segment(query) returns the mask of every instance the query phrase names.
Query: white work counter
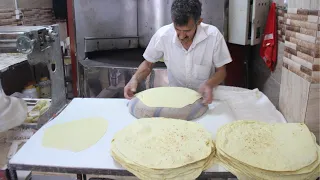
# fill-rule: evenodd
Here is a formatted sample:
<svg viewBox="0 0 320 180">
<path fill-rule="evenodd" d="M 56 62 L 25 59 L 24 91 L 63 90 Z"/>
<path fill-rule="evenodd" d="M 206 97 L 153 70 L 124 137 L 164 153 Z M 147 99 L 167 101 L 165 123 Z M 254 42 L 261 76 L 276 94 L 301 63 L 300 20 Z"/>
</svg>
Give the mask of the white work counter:
<svg viewBox="0 0 320 180">
<path fill-rule="evenodd" d="M 53 120 L 46 124 L 33 135 L 27 142 L 14 156 L 9 162 L 9 166 L 18 169 L 23 169 L 44 171 L 67 172 L 76 170 L 79 172 L 82 170 L 86 172 L 86 170 L 124 170 L 118 163 L 114 161 L 110 154 L 110 146 L 113 135 L 127 125 L 128 125 L 136 119 L 129 112 L 127 108 L 128 101 L 123 99 L 78 99 L 78 98 L 71 101 L 69 105 Z M 107 132 L 96 144 L 85 150 L 77 153 L 69 151 L 42 147 L 42 138 L 44 133 L 44 129 L 55 124 L 90 117 L 102 117 L 108 120 L 109 124 Z M 209 109 L 205 115 L 194 121 L 203 124 L 206 129 L 211 132 L 213 137 L 215 137 L 217 129 L 224 124 L 235 120 L 235 119 L 231 110 L 226 103 L 215 102 L 209 106 Z M 207 171 L 209 172 L 225 172 L 227 171 L 223 168 L 216 165 Z"/>
<path fill-rule="evenodd" d="M 127 108 L 128 100 L 122 99 L 83 99 L 77 98 L 72 100 L 68 106 L 53 120 L 49 122 L 36 132 L 18 152 L 14 156 L 9 163 L 10 170 L 27 170 L 51 172 L 60 172 L 81 174 L 114 175 L 131 175 L 126 171 L 117 163 L 113 159 L 110 154 L 110 145 L 114 134 L 121 129 L 135 120 L 135 119 L 129 112 Z M 92 117 L 101 117 L 107 119 L 109 123 L 108 129 L 106 133 L 96 144 L 85 150 L 77 153 L 64 150 L 60 150 L 49 148 L 42 147 L 42 138 L 44 133 L 44 129 L 55 124 L 86 118 Z M 233 110 L 230 107 L 225 101 L 215 101 L 213 104 L 209 105 L 209 110 L 201 117 L 193 121 L 203 125 L 211 133 L 214 139 L 218 128 L 225 124 L 236 120 Z M 228 177 L 232 177 L 233 176 L 222 167 L 214 164 L 214 166 L 202 174 L 210 174 L 217 173 L 213 176 L 217 177 L 221 174 Z"/>
</svg>

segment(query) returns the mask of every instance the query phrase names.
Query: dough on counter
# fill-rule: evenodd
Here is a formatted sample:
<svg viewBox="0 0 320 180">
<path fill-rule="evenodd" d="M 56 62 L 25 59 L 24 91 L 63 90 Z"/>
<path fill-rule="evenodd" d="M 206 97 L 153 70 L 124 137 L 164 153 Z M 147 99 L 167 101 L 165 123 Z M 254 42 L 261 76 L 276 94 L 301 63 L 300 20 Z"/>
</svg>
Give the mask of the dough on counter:
<svg viewBox="0 0 320 180">
<path fill-rule="evenodd" d="M 208 110 L 208 106 L 203 104 L 202 101 L 201 95 L 197 92 L 191 89 L 179 87 L 158 87 L 156 88 L 149 89 L 136 94 L 134 98 L 129 101 L 128 108 L 130 113 L 135 117 L 139 119 L 141 118 L 160 117 L 178 119 L 188 120 L 192 120 L 200 117 Z"/>
<path fill-rule="evenodd" d="M 140 99 L 144 104 L 150 107 L 162 107 L 177 108 L 181 108 L 194 103 L 196 101 L 201 98 L 201 95 L 197 92 L 191 89 L 180 87 L 156 87 L 158 88 L 154 88 L 148 89 L 137 94 L 136 93 L 136 97 Z"/>
<path fill-rule="evenodd" d="M 67 150 L 75 152 L 79 152 L 88 148 L 95 144 L 103 137 L 107 130 L 108 126 L 108 121 L 102 118 L 88 118 L 82 119 L 59 124 L 52 125 L 44 130 L 44 134 L 42 142 L 43 147 L 52 148 L 63 150 Z"/>
<path fill-rule="evenodd" d="M 214 161 L 215 147 L 212 139 L 212 135 L 208 132 L 199 123 L 163 118 L 146 118 L 142 119 L 139 119 L 116 133 L 111 144 L 111 153 L 114 159 L 129 171 L 141 179 L 152 179 L 156 180 L 165 179 L 195 179 L 200 175 L 202 171 L 211 167 Z"/>
</svg>

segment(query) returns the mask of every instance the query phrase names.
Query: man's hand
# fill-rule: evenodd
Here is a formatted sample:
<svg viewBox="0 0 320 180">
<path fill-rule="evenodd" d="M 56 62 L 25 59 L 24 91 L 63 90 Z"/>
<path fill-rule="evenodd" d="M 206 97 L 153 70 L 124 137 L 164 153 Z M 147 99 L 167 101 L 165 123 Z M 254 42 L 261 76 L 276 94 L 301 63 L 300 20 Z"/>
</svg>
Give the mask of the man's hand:
<svg viewBox="0 0 320 180">
<path fill-rule="evenodd" d="M 200 86 L 199 90 L 198 90 L 201 95 L 203 96 L 203 101 L 201 102 L 205 105 L 211 104 L 213 100 L 213 87 L 211 86 L 206 82 L 204 83 Z"/>
<path fill-rule="evenodd" d="M 148 61 L 144 60 L 139 66 L 136 72 L 132 77 L 131 79 L 125 87 L 124 90 L 124 97 L 127 99 L 132 99 L 139 83 L 140 82 L 146 79 L 146 78 L 151 72 L 153 67 L 153 63 L 152 63 Z"/>
<path fill-rule="evenodd" d="M 216 67 L 216 71 L 213 76 L 200 86 L 199 91 L 202 95 L 204 100 L 203 99 L 203 103 L 207 105 L 208 104 L 212 103 L 213 99 L 213 88 L 214 88 L 220 84 L 225 78 L 227 73 L 226 72 L 226 67 L 224 64 L 224 66 L 217 68 Z"/>
<path fill-rule="evenodd" d="M 137 81 L 135 77 L 133 77 L 124 88 L 124 97 L 127 99 L 132 99 L 134 95 L 134 94 L 136 91 L 138 84 L 138 79 Z"/>
</svg>

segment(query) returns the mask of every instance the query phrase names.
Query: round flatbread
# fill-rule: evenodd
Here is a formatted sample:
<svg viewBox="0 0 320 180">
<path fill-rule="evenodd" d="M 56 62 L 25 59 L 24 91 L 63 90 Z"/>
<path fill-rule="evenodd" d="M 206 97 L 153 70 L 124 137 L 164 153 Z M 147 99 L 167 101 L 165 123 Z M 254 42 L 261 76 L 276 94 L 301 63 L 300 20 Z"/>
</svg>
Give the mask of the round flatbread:
<svg viewBox="0 0 320 180">
<path fill-rule="evenodd" d="M 144 167 L 155 169 L 168 169 L 181 167 L 204 159 L 210 156 L 211 153 L 214 146 L 211 134 L 204 129 L 200 124 L 188 121 L 183 121 L 174 119 L 158 118 L 147 118 L 143 119 L 140 119 L 116 133 L 112 141 L 112 152 L 119 154 L 123 157 L 126 157 L 124 161 Z"/>
<path fill-rule="evenodd" d="M 216 143 L 218 151 L 223 153 L 234 159 L 250 166 L 265 170 L 278 172 L 289 171 L 296 171 L 308 166 L 315 162 L 318 157 L 317 147 L 309 130 L 305 124 L 295 123 L 267 123 L 255 121 L 237 121 L 226 125 L 218 130 Z"/>
<path fill-rule="evenodd" d="M 201 95 L 197 92 L 193 90 L 187 88 L 179 87 L 156 87 L 158 88 L 154 88 L 148 89 L 137 94 L 136 93 L 136 97 L 142 101 L 146 106 L 153 107 L 158 107 L 177 108 L 181 108 L 194 103 L 196 101 L 201 98 Z"/>
<path fill-rule="evenodd" d="M 197 92 L 191 89 L 179 87 L 159 87 L 146 90 L 139 93 L 130 101 L 128 107 L 131 114 L 137 118 L 163 117 L 168 118 L 190 120 L 195 119 L 201 116 L 208 110 L 208 106 L 202 104 L 202 100 L 201 95 Z"/>
</svg>

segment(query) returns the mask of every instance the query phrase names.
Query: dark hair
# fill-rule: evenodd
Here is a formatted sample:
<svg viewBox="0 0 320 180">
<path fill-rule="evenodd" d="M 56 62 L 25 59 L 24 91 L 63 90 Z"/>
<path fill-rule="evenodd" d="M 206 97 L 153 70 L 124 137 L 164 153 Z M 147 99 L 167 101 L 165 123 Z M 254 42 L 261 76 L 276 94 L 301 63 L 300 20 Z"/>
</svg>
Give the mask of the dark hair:
<svg viewBox="0 0 320 180">
<path fill-rule="evenodd" d="M 194 19 L 195 23 L 196 22 L 200 19 L 201 13 L 201 7 L 202 5 L 200 1 L 198 0 L 175 0 L 172 5 L 171 8 L 171 16 L 173 23 L 179 26 L 187 25 L 190 18 Z"/>
</svg>

